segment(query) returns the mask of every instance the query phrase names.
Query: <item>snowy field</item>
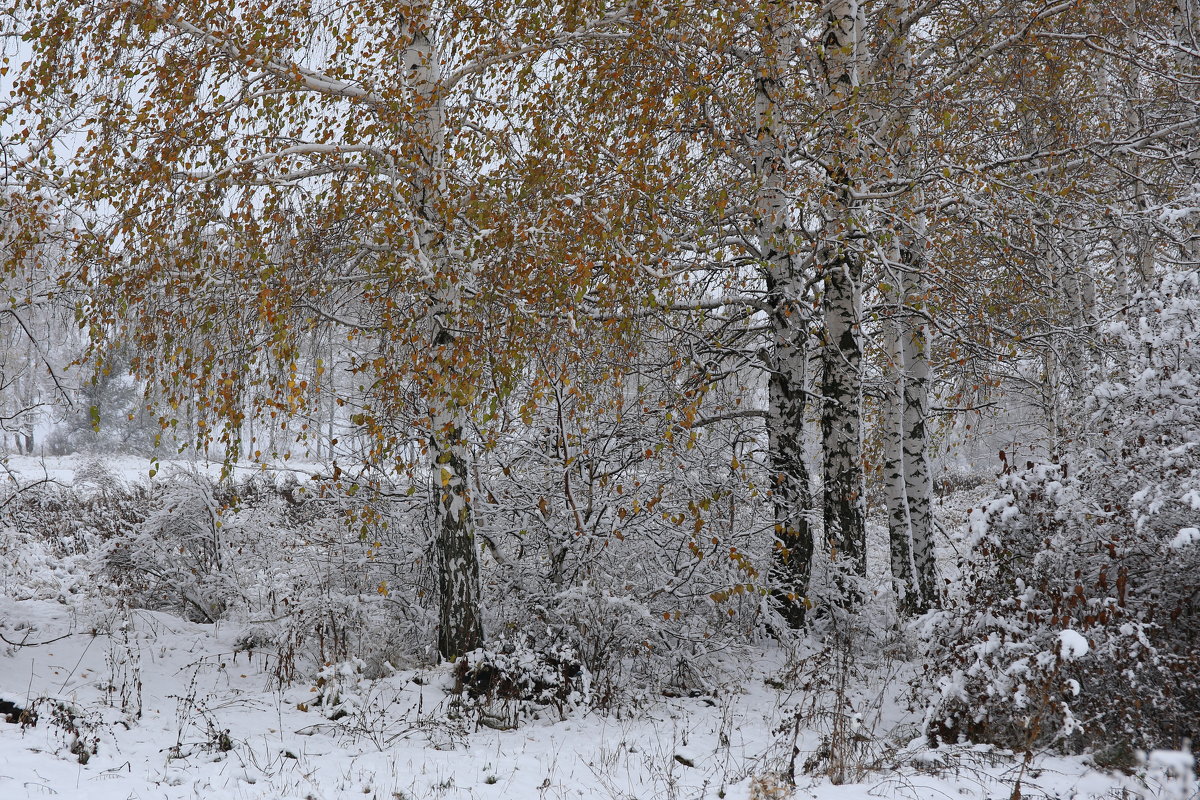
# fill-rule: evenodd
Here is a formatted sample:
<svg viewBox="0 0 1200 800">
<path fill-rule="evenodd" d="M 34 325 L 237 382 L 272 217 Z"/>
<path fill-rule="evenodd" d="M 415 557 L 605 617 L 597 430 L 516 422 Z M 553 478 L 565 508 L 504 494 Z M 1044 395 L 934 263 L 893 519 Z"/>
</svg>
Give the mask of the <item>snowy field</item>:
<svg viewBox="0 0 1200 800">
<path fill-rule="evenodd" d="M 1089 767 L 1086 758 L 1017 755 L 988 747 L 958 746 L 930 749 L 920 732 L 921 714 L 904 703 L 906 663 L 883 664 L 859 691 L 843 783 L 834 784 L 823 747 L 829 718 L 804 690 L 810 676 L 777 645 L 761 644 L 751 657 L 726 663 L 718 689 L 696 697 L 655 697 L 623 709 L 545 708 L 515 729 L 490 728 L 457 697 L 450 665 L 406 670 L 373 681 L 361 677 L 352 663 L 332 666 L 321 677 L 278 687 L 273 653 L 249 648 L 235 625 L 200 625 L 164 613 L 115 607 L 90 592 L 96 565 L 86 558 L 55 560 L 42 553 L 8 551 L 0 577 L 0 697 L 10 722 L 0 721 L 0 798 L 70 797 L 119 800 L 135 798 L 468 798 L 516 800 L 686 798 L 865 800 L 869 798 L 1164 798 L 1186 800 L 1199 796 L 1189 757 L 1169 752 L 1147 754 L 1134 774 L 1107 774 Z M 73 480 L 77 461 L 27 464 L 11 461 L 25 479 Z M 144 476 L 149 463 L 130 459 L 114 465 L 127 480 Z M 316 703 L 335 689 L 339 714 Z M 793 768 L 795 789 L 782 777 Z"/>
<path fill-rule="evenodd" d="M 40 481 L 47 481 L 66 486 L 75 484 L 78 474 L 95 458 L 83 455 L 49 457 L 6 455 L 0 467 L 0 484 L 5 492 L 18 485 L 27 486 Z M 174 460 L 166 458 L 155 460 L 146 457 L 127 455 L 105 455 L 102 460 L 104 467 L 115 476 L 129 483 L 144 482 L 153 474 L 162 477 L 178 471 L 199 472 L 217 479 L 224 465 L 219 461 L 193 458 Z M 278 474 L 289 473 L 303 481 L 320 466 L 303 462 L 292 462 L 289 466 L 280 468 L 265 467 L 259 464 L 234 466 L 234 473 L 238 476 L 269 470 Z"/>
</svg>

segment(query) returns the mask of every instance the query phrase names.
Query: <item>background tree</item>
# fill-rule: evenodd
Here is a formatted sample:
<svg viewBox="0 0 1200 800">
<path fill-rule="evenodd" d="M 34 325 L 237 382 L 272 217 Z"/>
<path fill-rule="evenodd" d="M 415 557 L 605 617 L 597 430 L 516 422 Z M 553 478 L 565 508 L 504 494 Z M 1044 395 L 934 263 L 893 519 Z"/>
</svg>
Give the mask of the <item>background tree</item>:
<svg viewBox="0 0 1200 800">
<path fill-rule="evenodd" d="M 0 187 L 0 209 L 4 220 L 0 225 L 0 430 L 4 430 L 4 446 L 29 456 L 45 450 L 38 438 L 63 410 L 71 408 L 70 382 L 65 370 L 84 346 L 71 319 L 71 310 L 63 298 L 55 295 L 59 248 L 50 221 L 53 212 L 43 200 L 25 193 L 10 172 L 10 185 Z"/>
</svg>

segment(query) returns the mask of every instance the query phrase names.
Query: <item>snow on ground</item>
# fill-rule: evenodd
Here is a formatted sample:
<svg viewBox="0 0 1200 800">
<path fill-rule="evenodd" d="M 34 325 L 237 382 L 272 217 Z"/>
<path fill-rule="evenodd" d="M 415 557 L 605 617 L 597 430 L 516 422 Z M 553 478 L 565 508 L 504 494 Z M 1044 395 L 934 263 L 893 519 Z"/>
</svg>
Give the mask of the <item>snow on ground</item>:
<svg viewBox="0 0 1200 800">
<path fill-rule="evenodd" d="M 72 485 L 76 479 L 76 474 L 98 459 L 81 453 L 80 455 L 50 457 L 15 455 L 5 455 L 0 470 L 0 491 L 43 481 L 49 481 L 63 485 Z M 100 462 L 109 473 L 126 482 L 145 481 L 153 473 L 165 478 L 173 472 L 196 471 L 215 477 L 219 477 L 223 465 L 221 461 L 182 457 L 174 459 L 164 457 L 157 461 L 144 456 L 122 455 L 104 455 Z M 260 464 L 237 464 L 233 471 L 239 476 L 261 472 L 267 469 L 276 474 L 292 474 L 301 482 L 322 469 L 318 464 L 299 461 L 294 461 L 283 467 L 266 467 Z"/>
<path fill-rule="evenodd" d="M 1027 765 L 1020 756 L 976 745 L 929 749 L 919 734 L 919 714 L 904 709 L 903 665 L 879 672 L 893 675 L 892 684 L 869 687 L 878 700 L 855 726 L 860 750 L 847 761 L 848 782 L 834 786 L 826 769 L 804 775 L 804 763 L 817 760 L 825 710 L 794 687 L 808 683 L 776 646 L 760 648 L 755 659 L 728 664 L 719 690 L 703 697 L 659 697 L 635 709 L 558 711 L 550 707 L 512 731 L 479 726 L 458 704 L 449 667 L 407 670 L 379 680 L 360 679 L 349 665 L 329 670 L 330 681 L 341 681 L 344 717 L 331 721 L 313 701 L 330 689 L 309 681 L 278 687 L 271 652 L 237 650 L 240 631 L 229 625 L 200 625 L 160 612 L 123 609 L 86 588 L 88 563 L 49 564 L 32 543 L 8 542 L 29 551 L 5 566 L 13 576 L 0 586 L 0 667 L 0 723 L 0 798 L 56 797 L 119 800 L 150 798 L 328 798 L 530 800 L 604 799 L 863 800 L 870 798 L 1010 798 L 1019 779 L 1022 798 L 1193 800 L 1198 797 L 1193 764 L 1182 754 L 1156 751 L 1136 776 L 1113 776 L 1088 768 L 1085 759 L 1037 756 Z M 12 459 L 24 480 L 40 473 L 69 484 L 81 461 L 63 460 L 43 466 Z M 149 462 L 128 458 L 109 467 L 124 479 L 141 479 Z M 791 761 L 798 772 L 794 791 L 779 777 Z"/>
<path fill-rule="evenodd" d="M 790 796 L 771 774 L 785 764 L 791 738 L 775 733 L 793 697 L 772 686 L 783 665 L 776 654 L 766 653 L 714 697 L 668 698 L 624 715 L 576 712 L 564 719 L 553 709 L 515 730 L 470 729 L 454 719 L 449 668 L 407 671 L 386 679 L 358 682 L 351 714 L 332 722 L 310 704 L 317 691 L 311 683 L 273 690 L 270 654 L 234 651 L 236 631 L 191 623 L 159 612 L 74 608 L 55 601 L 0 599 L 0 635 L 29 645 L 0 651 L 0 699 L 38 713 L 36 725 L 0 724 L 0 797 L 159 798 L 474 798 L 528 800 L 579 798 L 781 798 Z M 1018 775 L 1023 798 L 1189 797 L 1195 786 L 1168 754 L 1155 753 L 1151 779 L 1117 778 L 1089 770 L 1080 759 L 1039 757 L 1024 771 L 1019 757 L 980 747 L 928 749 L 920 740 L 896 748 L 858 783 L 836 786 L 827 779 L 800 776 L 795 797 L 841 800 L 876 798 L 1008 798 Z M 817 741 L 805 731 L 799 738 L 798 765 L 811 755 Z"/>
</svg>

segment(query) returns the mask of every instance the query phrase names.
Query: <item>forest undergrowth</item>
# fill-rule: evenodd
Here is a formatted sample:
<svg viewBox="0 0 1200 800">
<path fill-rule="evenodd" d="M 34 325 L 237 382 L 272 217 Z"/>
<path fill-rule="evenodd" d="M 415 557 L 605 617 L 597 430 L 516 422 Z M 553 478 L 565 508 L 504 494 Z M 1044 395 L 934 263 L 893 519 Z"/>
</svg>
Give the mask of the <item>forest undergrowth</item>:
<svg viewBox="0 0 1200 800">
<path fill-rule="evenodd" d="M 484 585 L 491 587 L 488 647 L 441 667 L 429 649 L 428 577 L 420 546 L 396 523 L 374 538 L 346 526 L 350 498 L 324 499 L 291 478 L 254 476 L 224 483 L 185 469 L 150 482 L 116 475 L 96 459 L 79 459 L 73 486 L 44 486 L 16 494 L 4 508 L 3 581 L 5 661 L 29 664 L 25 692 L 15 671 L 0 689 L 8 716 L 26 743 L 38 728 L 61 763 L 104 764 L 138 750 L 130 738 L 159 726 L 175 740 L 159 752 L 158 785 L 192 785 L 196 764 L 237 764 L 238 786 L 281 792 L 299 754 L 295 743 L 258 751 L 263 713 L 275 713 L 293 741 L 326 739 L 351 762 L 372 752 L 475 752 L 484 736 L 498 737 L 479 782 L 470 788 L 450 763 L 436 780 L 413 779 L 410 797 L 468 797 L 498 782 L 517 734 L 566 739 L 607 731 L 587 762 L 587 779 L 543 769 L 551 786 L 580 785 L 601 796 L 785 798 L 804 791 L 888 791 L 890 796 L 925 796 L 933 782 L 976 796 L 1062 797 L 1068 784 L 1078 796 L 1192 798 L 1196 789 L 1188 737 L 1195 717 L 1195 656 L 1187 614 L 1174 614 L 1175 627 L 1156 624 L 1151 613 L 1171 602 L 1160 590 L 1147 598 L 1115 570 L 1105 597 L 1089 600 L 1054 580 L 1080 540 L 1069 511 L 1078 500 L 1060 468 L 1036 467 L 940 497 L 938 522 L 952 533 L 938 553 L 965 589 L 938 611 L 903 621 L 882 571 L 860 607 L 816 613 L 802 632 L 773 625 L 764 595 L 704 599 L 678 615 L 658 612 L 653 589 L 639 595 L 626 577 L 610 573 L 611 583 L 517 594 L 534 581 L 505 574 L 502 560 L 485 561 Z M 41 644 L 75 650 L 79 660 L 58 686 L 33 692 Z M 1033 536 L 1061 535 L 1055 549 L 1015 571 L 1019 543 Z M 1170 547 L 1172 571 L 1194 569 L 1190 547 Z M 343 777 L 296 796 L 332 796 L 354 782 Z M 147 719 L 151 705 L 173 707 L 173 725 Z M 872 561 L 887 548 L 882 525 L 872 524 Z M 1085 550 L 1101 567 L 1113 552 Z M 203 780 L 232 779 L 225 765 Z M 515 773 L 505 784 L 521 797 Z"/>
</svg>

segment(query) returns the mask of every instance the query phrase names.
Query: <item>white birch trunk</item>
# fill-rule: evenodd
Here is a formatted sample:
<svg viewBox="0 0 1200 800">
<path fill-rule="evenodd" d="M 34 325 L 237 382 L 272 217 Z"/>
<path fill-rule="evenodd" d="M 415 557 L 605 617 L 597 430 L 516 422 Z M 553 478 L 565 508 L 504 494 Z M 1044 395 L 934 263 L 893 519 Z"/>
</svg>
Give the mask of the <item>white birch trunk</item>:
<svg viewBox="0 0 1200 800">
<path fill-rule="evenodd" d="M 915 151 L 916 133 L 913 115 L 917 92 L 908 32 L 903 27 L 912 10 L 909 0 L 893 0 L 887 8 L 891 50 L 883 67 L 885 80 L 893 87 L 891 106 L 884 112 L 883 139 L 891 149 L 883 158 L 892 165 L 894 178 L 909 181 L 914 188 L 904 199 L 906 206 L 893 208 L 887 261 L 897 274 L 888 278 L 893 287 L 888 300 L 895 314 L 886 327 L 889 366 L 885 414 L 885 463 L 892 576 L 898 587 L 898 610 L 909 615 L 929 609 L 937 600 L 936 577 L 932 531 L 932 481 L 929 460 L 928 414 L 929 400 L 928 326 L 923 307 L 927 293 L 924 248 L 926 226 Z"/>
<path fill-rule="evenodd" d="M 915 586 L 913 612 L 921 612 L 939 604 L 939 595 L 935 555 L 933 544 L 932 479 L 929 455 L 929 403 L 930 369 L 929 361 L 930 329 L 926 316 L 925 299 L 928 293 L 924 253 L 925 225 L 923 216 L 918 215 L 914 222 L 911 240 L 903 251 L 903 292 L 910 311 L 906 318 L 903 359 L 905 368 L 903 452 L 907 501 L 911 527 Z M 922 199 L 919 193 L 913 202 L 920 204 Z"/>
<path fill-rule="evenodd" d="M 1151 281 L 1154 273 L 1154 257 L 1153 234 L 1151 227 L 1146 221 L 1146 216 L 1151 203 L 1148 188 L 1143 177 L 1143 159 L 1135 150 L 1130 162 L 1134 183 L 1134 212 L 1136 216 L 1136 226 L 1132 237 L 1135 256 L 1133 262 L 1136 272 L 1135 294 Z M 1143 93 L 1140 65 L 1135 61 L 1127 66 L 1124 90 L 1126 100 L 1124 113 L 1128 135 L 1136 135 L 1142 128 L 1142 121 L 1137 108 Z M 1137 28 L 1131 25 L 1126 32 L 1126 45 L 1130 52 L 1137 52 L 1139 45 Z M 1134 18 L 1138 13 L 1137 0 L 1128 0 L 1127 11 Z"/>
<path fill-rule="evenodd" d="M 1069 353 L 1072 344 L 1071 339 L 1058 335 L 1048 337 L 1042 352 L 1043 369 L 1040 386 L 1041 408 L 1045 433 L 1044 443 L 1050 459 L 1055 460 L 1062 456 L 1064 441 L 1062 435 L 1063 400 L 1065 384 L 1060 348 Z M 1047 276 L 1050 287 L 1047 306 L 1056 315 L 1061 314 L 1061 305 L 1067 293 L 1064 289 L 1065 276 L 1060 254 L 1052 244 L 1053 228 L 1047 219 L 1038 226 L 1035 247 L 1037 263 Z"/>
<path fill-rule="evenodd" d="M 912 529 L 908 505 L 906 473 L 904 463 L 904 433 L 905 383 L 902 301 L 899 289 L 899 276 L 887 275 L 891 288 L 887 295 L 888 312 L 884 322 L 885 360 L 883 374 L 882 443 L 882 468 L 889 535 L 891 573 L 897 592 L 898 607 L 907 613 L 913 605 L 915 567 L 912 556 Z M 899 243 L 894 237 L 889 244 L 890 265 L 899 264 Z"/>
<path fill-rule="evenodd" d="M 772 342 L 766 357 L 769 369 L 767 430 L 776 543 L 771 571 L 772 595 L 776 608 L 791 627 L 799 627 L 805 618 L 813 545 L 810 517 L 812 504 L 808 470 L 804 458 L 807 364 L 811 317 L 805 291 L 805 282 L 796 258 L 796 238 L 790 224 L 790 205 L 785 193 L 789 167 L 781 122 L 784 111 L 778 104 L 779 73 L 785 70 L 792 54 L 790 20 L 770 17 L 764 35 L 764 59 L 769 59 L 756 83 L 755 111 L 757 148 L 754 164 L 759 186 L 754 209 L 756 236 L 766 282 Z"/>
<path fill-rule="evenodd" d="M 862 261 L 853 241 L 860 210 L 850 194 L 861 156 L 858 140 L 862 118 L 857 112 L 858 62 L 862 31 L 859 5 L 853 0 L 836 0 L 829 6 L 822 64 L 827 78 L 826 103 L 833 125 L 831 188 L 832 201 L 826 220 L 825 240 L 818 255 L 823 277 L 824 346 L 822 352 L 822 445 L 824 461 L 824 503 L 825 536 L 838 571 L 843 578 L 865 577 L 865 486 L 862 457 L 861 292 Z M 853 607 L 858 595 L 852 580 L 842 587 L 842 601 Z"/>
<path fill-rule="evenodd" d="M 1051 342 L 1043 352 L 1043 372 L 1041 378 L 1041 401 L 1047 449 L 1051 458 L 1057 458 L 1061 451 L 1059 388 L 1061 383 L 1058 357 Z"/>
<path fill-rule="evenodd" d="M 1176 65 L 1181 84 L 1180 92 L 1185 114 L 1200 116 L 1200 0 L 1175 0 L 1172 16 L 1172 27 L 1173 37 L 1178 43 L 1176 53 Z M 1182 240 L 1180 244 L 1180 255 L 1183 269 L 1196 269 L 1200 264 L 1200 212 L 1193 210 L 1182 219 Z M 1200 206 L 1200 142 L 1194 141 L 1181 166 L 1185 187 L 1190 187 L 1193 197 L 1188 204 L 1194 208 Z"/>
<path fill-rule="evenodd" d="M 1064 288 L 1067 294 L 1066 303 L 1070 316 L 1072 330 L 1066 353 L 1070 369 L 1070 388 L 1074 406 L 1072 414 L 1079 412 L 1078 405 L 1083 399 L 1090 396 L 1097 382 L 1101 367 L 1102 355 L 1095 339 L 1095 286 L 1091 262 L 1087 255 L 1087 249 L 1078 234 L 1067 233 L 1063 245 Z M 1080 426 L 1081 435 L 1087 437 L 1088 426 Z"/>
<path fill-rule="evenodd" d="M 825 263 L 823 316 L 826 340 L 823 350 L 822 397 L 822 435 L 824 462 L 824 509 L 825 533 L 835 559 L 847 575 L 865 577 L 865 500 L 862 455 L 862 389 L 860 332 L 861 306 L 860 288 L 861 268 L 857 254 L 841 249 L 831 251 Z M 853 601 L 853 590 L 847 589 L 846 599 Z"/>
<path fill-rule="evenodd" d="M 440 61 L 428 28 L 415 30 L 406 61 L 413 79 L 423 162 L 414 191 L 417 216 L 422 229 L 417 233 L 421 251 L 417 254 L 431 274 L 433 334 L 430 340 L 441 375 L 432 376 L 429 413 L 431 422 L 430 445 L 437 526 L 435 548 L 439 609 L 438 650 L 443 659 L 452 660 L 483 645 L 478 554 L 470 494 L 471 449 L 465 435 L 467 411 L 455 396 L 453 378 L 458 346 L 454 318 L 461 305 L 461 289 L 470 267 L 455 261 L 446 238 L 441 206 L 444 194 L 443 158 L 445 143 L 444 103 Z"/>
</svg>

